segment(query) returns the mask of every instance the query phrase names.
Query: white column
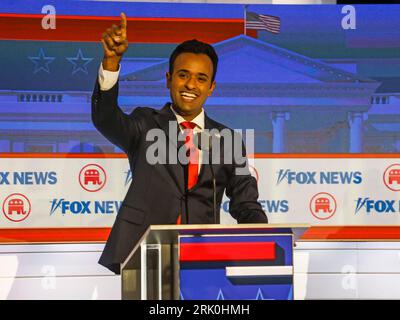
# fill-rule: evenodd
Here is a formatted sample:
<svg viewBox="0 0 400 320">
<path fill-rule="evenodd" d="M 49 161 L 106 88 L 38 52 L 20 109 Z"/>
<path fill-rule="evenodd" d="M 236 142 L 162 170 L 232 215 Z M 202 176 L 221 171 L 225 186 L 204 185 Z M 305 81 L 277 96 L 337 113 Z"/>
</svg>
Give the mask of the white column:
<svg viewBox="0 0 400 320">
<path fill-rule="evenodd" d="M 348 117 L 348 119 L 350 127 L 350 139 L 349 152 L 352 153 L 359 153 L 363 152 L 363 122 L 366 118 L 366 114 L 364 114 L 360 112 L 349 112 Z"/>
<path fill-rule="evenodd" d="M 68 142 L 67 142 L 59 142 L 58 145 L 58 152 L 67 153 L 71 150 L 69 148 L 70 146 Z"/>
<path fill-rule="evenodd" d="M 24 152 L 25 150 L 25 143 L 23 142 L 13 142 L 12 147 L 12 152 Z"/>
<path fill-rule="evenodd" d="M 78 140 L 69 140 L 68 143 L 68 152 L 75 153 L 77 152 L 78 154 L 80 151 L 80 141 Z"/>
<path fill-rule="evenodd" d="M 89 143 L 84 143 L 83 146 L 83 152 L 86 153 L 92 153 L 94 150 L 94 148 L 93 144 Z"/>
<path fill-rule="evenodd" d="M 287 149 L 286 140 L 286 136 L 287 134 L 286 129 L 286 125 L 285 121 L 288 120 L 290 116 L 288 112 L 273 112 L 271 115 L 272 122 L 273 128 L 273 153 L 285 153 Z"/>
</svg>

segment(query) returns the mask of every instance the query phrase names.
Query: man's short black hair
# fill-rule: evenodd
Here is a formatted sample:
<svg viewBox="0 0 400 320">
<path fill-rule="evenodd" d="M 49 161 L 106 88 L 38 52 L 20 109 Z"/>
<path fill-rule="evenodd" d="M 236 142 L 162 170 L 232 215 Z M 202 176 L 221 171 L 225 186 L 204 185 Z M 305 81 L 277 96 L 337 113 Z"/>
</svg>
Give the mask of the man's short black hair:
<svg viewBox="0 0 400 320">
<path fill-rule="evenodd" d="M 217 73 L 218 58 L 217 54 L 214 48 L 209 44 L 197 40 L 197 39 L 188 40 L 183 42 L 176 47 L 172 53 L 169 59 L 169 72 L 172 76 L 173 70 L 173 66 L 176 59 L 181 53 L 187 53 L 204 54 L 208 56 L 211 60 L 213 65 L 213 73 L 211 82 L 215 81 L 216 71 Z"/>
</svg>

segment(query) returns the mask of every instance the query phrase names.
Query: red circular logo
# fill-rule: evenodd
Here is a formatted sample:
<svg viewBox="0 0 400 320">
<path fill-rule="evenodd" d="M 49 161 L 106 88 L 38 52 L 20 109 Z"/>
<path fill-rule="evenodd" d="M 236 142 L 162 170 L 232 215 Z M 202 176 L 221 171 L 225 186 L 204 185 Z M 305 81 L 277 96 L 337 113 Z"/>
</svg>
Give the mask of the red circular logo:
<svg viewBox="0 0 400 320">
<path fill-rule="evenodd" d="M 259 175 L 257 170 L 254 166 L 250 165 L 249 166 L 249 170 L 251 175 L 255 178 L 258 183 L 259 180 Z"/>
<path fill-rule="evenodd" d="M 4 200 L 2 208 L 4 216 L 9 220 L 15 222 L 20 222 L 26 219 L 29 215 L 31 211 L 31 204 L 29 200 L 25 195 L 18 193 L 11 194 Z"/>
<path fill-rule="evenodd" d="M 383 181 L 386 187 L 391 190 L 394 191 L 400 191 L 400 164 L 393 164 L 386 169 L 383 175 Z"/>
<path fill-rule="evenodd" d="M 105 186 L 106 182 L 106 173 L 104 169 L 100 166 L 96 164 L 88 164 L 81 169 L 79 175 L 79 183 L 83 189 L 89 192 L 96 192 L 100 190 Z"/>
<path fill-rule="evenodd" d="M 313 196 L 310 201 L 309 207 L 311 212 L 314 217 L 320 220 L 326 220 L 331 218 L 335 213 L 337 208 L 337 204 L 335 199 L 333 195 L 330 194 L 325 192 L 321 192 Z"/>
</svg>

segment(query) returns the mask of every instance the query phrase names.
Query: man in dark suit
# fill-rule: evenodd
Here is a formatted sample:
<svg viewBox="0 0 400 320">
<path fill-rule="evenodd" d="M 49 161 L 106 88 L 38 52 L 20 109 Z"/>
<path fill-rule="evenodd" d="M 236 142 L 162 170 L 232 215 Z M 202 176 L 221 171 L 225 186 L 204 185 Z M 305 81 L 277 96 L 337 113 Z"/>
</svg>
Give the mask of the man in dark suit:
<svg viewBox="0 0 400 320">
<path fill-rule="evenodd" d="M 100 67 L 99 75 L 92 98 L 92 120 L 97 129 L 108 139 L 124 151 L 128 156 L 133 179 L 114 224 L 99 263 L 116 273 L 120 273 L 120 266 L 150 224 L 173 224 L 180 223 L 203 224 L 214 223 L 212 170 L 205 151 L 195 145 L 195 135 L 211 128 L 218 131 L 228 130 L 232 135 L 232 139 L 219 136 L 220 150 L 224 150 L 224 146 L 233 145 L 233 141 L 237 135 L 234 131 L 211 119 L 204 113 L 203 106 L 206 100 L 214 91 L 218 58 L 212 46 L 195 40 L 186 41 L 178 46 L 171 55 L 169 70 L 165 75 L 172 102 L 167 104 L 160 110 L 148 108 L 137 108 L 128 116 L 118 106 L 118 77 L 121 57 L 128 47 L 126 15 L 121 13 L 121 26 L 114 25 L 103 34 L 102 40 L 104 51 L 104 58 Z M 212 164 L 216 180 L 216 192 L 217 208 L 220 207 L 224 191 L 230 199 L 230 214 L 240 223 L 268 223 L 267 217 L 257 201 L 258 193 L 256 180 L 249 173 L 246 158 L 240 163 L 233 152 L 228 160 L 225 154 L 218 157 L 217 162 Z M 148 136 L 152 133 L 165 133 L 165 150 L 161 148 L 153 153 L 155 141 Z M 183 147 L 187 158 L 185 163 L 171 161 Z M 179 139 L 184 131 L 186 140 Z M 215 221 L 219 222 L 219 212 Z"/>
</svg>

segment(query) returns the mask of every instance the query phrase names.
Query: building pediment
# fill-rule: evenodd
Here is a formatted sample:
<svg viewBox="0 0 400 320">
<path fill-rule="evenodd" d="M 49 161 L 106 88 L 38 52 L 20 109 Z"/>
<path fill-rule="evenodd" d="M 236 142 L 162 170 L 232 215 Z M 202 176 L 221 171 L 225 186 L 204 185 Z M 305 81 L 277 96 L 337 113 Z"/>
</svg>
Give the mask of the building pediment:
<svg viewBox="0 0 400 320">
<path fill-rule="evenodd" d="M 241 35 L 213 45 L 219 56 L 219 63 L 216 81 L 220 83 L 311 83 L 346 83 L 373 82 L 373 80 L 361 77 L 354 73 L 330 65 L 315 59 L 310 58 L 289 50 L 243 35 Z M 121 80 L 132 81 L 165 81 L 165 73 L 168 69 L 168 57 L 162 61 L 121 76 Z"/>
</svg>

